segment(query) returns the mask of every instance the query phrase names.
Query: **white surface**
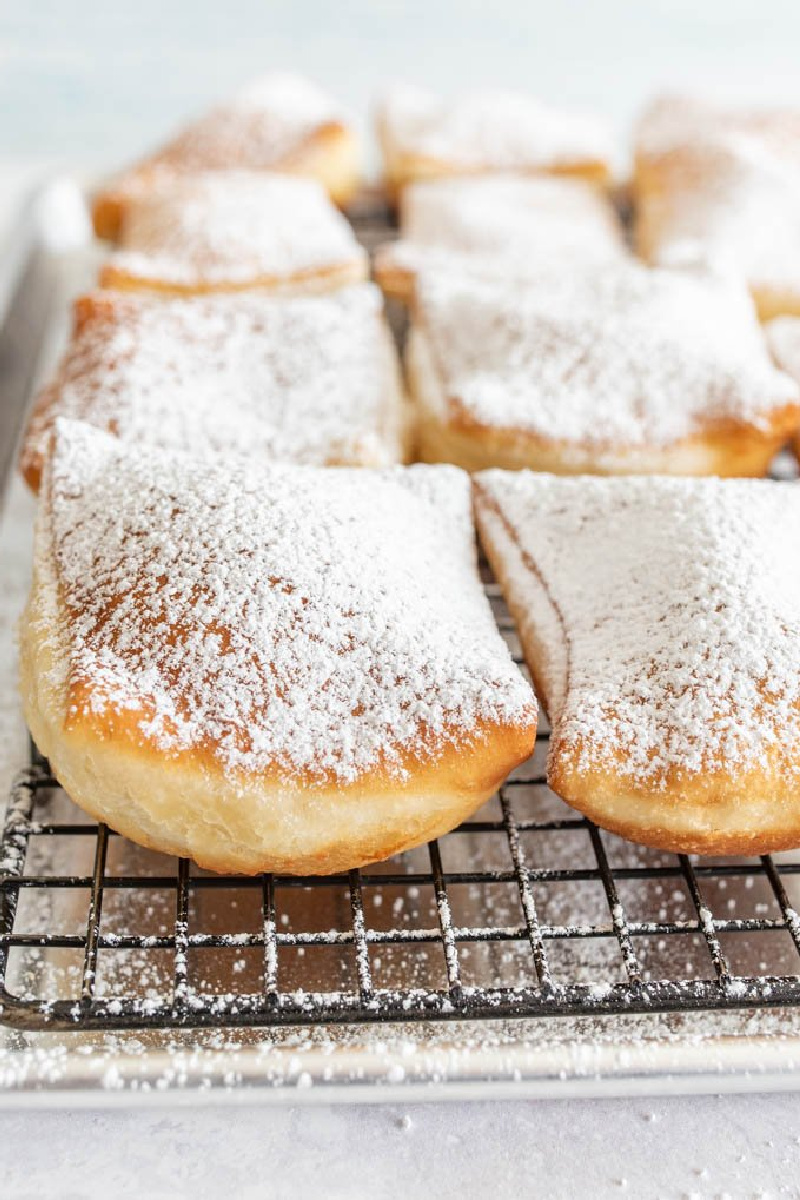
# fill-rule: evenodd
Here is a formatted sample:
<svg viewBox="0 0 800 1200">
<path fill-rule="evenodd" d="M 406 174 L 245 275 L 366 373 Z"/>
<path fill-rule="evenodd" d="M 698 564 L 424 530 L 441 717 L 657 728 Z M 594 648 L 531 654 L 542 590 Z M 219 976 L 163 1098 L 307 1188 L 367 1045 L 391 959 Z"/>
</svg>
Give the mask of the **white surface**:
<svg viewBox="0 0 800 1200">
<path fill-rule="evenodd" d="M 689 0 L 524 3 L 520 0 L 442 4 L 307 0 L 236 0 L 165 5 L 159 0 L 117 5 L 87 0 L 79 6 L 41 0 L 33 4 L 0 5 L 0 143 L 9 157 L 0 171 L 0 238 L 18 198 L 55 161 L 105 167 L 144 147 L 174 121 L 266 66 L 289 65 L 308 70 L 362 109 L 380 79 L 401 75 L 451 88 L 466 79 L 527 85 L 551 99 L 593 104 L 623 125 L 653 86 L 668 80 L 725 87 L 751 94 L 800 96 L 796 63 L 800 16 L 796 0 L 718 0 L 701 5 Z M 800 1195 L 797 1097 L 726 1096 L 653 1101 L 507 1102 L 432 1106 L 173 1110 L 162 1107 L 105 1113 L 0 1112 L 0 1197 L 84 1200 L 94 1197 L 234 1197 L 238 1200 L 275 1196 L 467 1197 L 472 1195 L 772 1197 Z"/>
<path fill-rule="evenodd" d="M 438 1200 L 467 1200 L 471 1197 L 542 1196 L 571 1200 L 583 1196 L 670 1200 L 682 1197 L 797 1197 L 800 1145 L 788 1100 L 754 1096 L 663 1101 L 514 1103 L 321 1108 L 179 1112 L 156 1106 L 149 1112 L 0 1114 L 0 1145 L 14 1149 L 4 1156 L 0 1189 L 13 1200 L 75 1200 L 98 1196 L 122 1200 L 165 1200 L 169 1198 L 259 1200 L 273 1197 L 394 1198 L 434 1197 Z"/>
<path fill-rule="evenodd" d="M 593 108 L 624 128 L 645 98 L 667 82 L 748 95 L 790 97 L 797 94 L 797 48 L 800 35 L 800 6 L 793 0 L 495 0 L 226 0 L 138 0 L 134 3 L 82 0 L 80 4 L 53 0 L 11 4 L 0 4 L 0 145 L 17 159 L 39 155 L 106 168 L 144 150 L 183 118 L 267 69 L 289 67 L 309 73 L 364 117 L 377 92 L 392 79 L 403 78 L 451 92 L 470 84 L 529 88 L 548 101 Z"/>
</svg>

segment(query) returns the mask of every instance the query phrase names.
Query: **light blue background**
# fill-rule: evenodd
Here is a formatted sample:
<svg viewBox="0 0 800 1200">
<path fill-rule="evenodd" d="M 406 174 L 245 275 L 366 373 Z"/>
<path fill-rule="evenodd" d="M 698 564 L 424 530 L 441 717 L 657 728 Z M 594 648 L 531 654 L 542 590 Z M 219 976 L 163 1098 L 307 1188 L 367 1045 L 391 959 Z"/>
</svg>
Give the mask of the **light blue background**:
<svg viewBox="0 0 800 1200">
<path fill-rule="evenodd" d="M 800 4 L 795 0 L 633 0 L 548 0 L 491 0 L 426 3 L 421 0 L 182 0 L 0 0 L 0 157 L 34 158 L 92 167 L 121 162 L 161 137 L 174 123 L 267 68 L 291 66 L 317 77 L 364 115 L 372 96 L 388 78 L 405 77 L 450 89 L 472 83 L 502 83 L 524 87 L 553 100 L 591 105 L 624 125 L 647 94 L 666 82 L 730 90 L 747 96 L 800 98 Z"/>
</svg>

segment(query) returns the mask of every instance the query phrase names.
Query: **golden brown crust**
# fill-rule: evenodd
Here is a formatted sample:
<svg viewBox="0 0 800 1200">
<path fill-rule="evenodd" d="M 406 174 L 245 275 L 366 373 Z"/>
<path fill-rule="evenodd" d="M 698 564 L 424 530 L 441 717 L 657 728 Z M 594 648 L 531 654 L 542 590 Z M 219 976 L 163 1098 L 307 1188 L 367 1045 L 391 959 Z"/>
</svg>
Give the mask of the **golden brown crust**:
<svg viewBox="0 0 800 1200">
<path fill-rule="evenodd" d="M 629 778 L 611 771 L 587 771 L 563 754 L 552 759 L 548 773 L 549 786 L 566 802 L 605 829 L 638 843 L 674 853 L 714 855 L 758 855 L 796 847 L 800 844 L 800 788 L 790 784 L 783 771 L 753 771 L 735 776 L 722 772 L 686 779 L 674 772 L 661 788 L 632 787 Z"/>
<path fill-rule="evenodd" d="M 22 624 L 21 653 L 24 711 L 33 737 L 70 797 L 84 810 L 132 840 L 152 849 L 189 857 L 208 870 L 239 873 L 330 874 L 378 861 L 448 832 L 488 800 L 512 768 L 532 753 L 535 730 L 484 727 L 469 744 L 446 748 L 433 763 L 407 763 L 411 776 L 400 784 L 377 771 L 351 786 L 291 786 L 269 777 L 243 779 L 235 784 L 222 772 L 211 753 L 167 758 L 123 735 L 114 722 L 70 721 L 49 712 L 36 683 L 42 646 L 34 640 L 30 607 Z M 123 727 L 144 715 L 132 712 Z"/>
<path fill-rule="evenodd" d="M 19 469 L 27 485 L 34 494 L 39 494 L 46 455 L 39 438 L 32 436 L 32 431 L 39 422 L 46 421 L 50 425 L 57 415 L 59 388 L 57 379 L 53 379 L 40 390 L 35 399 L 20 450 Z M 104 324 L 114 325 L 121 319 L 126 301 L 122 296 L 96 291 L 78 296 L 72 303 L 72 338 L 76 338 L 89 327 L 93 325 L 101 329 Z"/>
<path fill-rule="evenodd" d="M 271 171 L 314 178 L 326 189 L 332 201 L 343 208 L 351 202 L 359 187 L 360 177 L 358 142 L 353 132 L 341 122 L 331 122 L 320 128 L 293 151 L 270 164 Z M 98 189 L 91 198 L 92 219 L 95 235 L 101 239 L 117 243 L 130 203 L 151 189 L 159 176 L 180 171 L 180 166 L 166 153 L 157 153 Z"/>
<path fill-rule="evenodd" d="M 431 463 L 451 463 L 472 472 L 494 467 L 512 470 L 528 469 L 556 474 L 662 474 L 739 477 L 764 477 L 774 456 L 796 430 L 800 419 L 800 406 L 792 404 L 771 410 L 767 429 L 744 425 L 732 420 L 708 421 L 701 432 L 667 445 L 613 446 L 590 442 L 559 442 L 523 429 L 511 429 L 486 425 L 473 420 L 454 397 L 447 398 L 444 408 L 429 401 L 430 379 L 412 334 L 406 361 L 409 389 L 417 409 L 417 449 L 421 461 Z"/>
<path fill-rule="evenodd" d="M 415 284 L 415 273 L 411 268 L 398 263 L 396 258 L 392 253 L 392 248 L 390 244 L 378 248 L 373 259 L 373 277 L 387 298 L 398 300 L 409 307 L 413 300 Z"/>
<path fill-rule="evenodd" d="M 383 122 L 379 119 L 377 125 L 384 166 L 384 185 L 391 204 L 399 204 L 404 187 L 419 181 L 450 178 L 473 177 L 496 173 L 494 168 L 469 168 L 440 159 L 397 149 Z M 581 160 L 573 162 L 563 162 L 534 169 L 516 170 L 515 174 L 536 175 L 544 174 L 582 180 L 603 188 L 610 186 L 611 178 L 609 164 L 602 160 Z"/>
<path fill-rule="evenodd" d="M 251 291 L 288 292 L 295 294 L 312 294 L 333 291 L 350 284 L 362 282 L 368 273 L 365 264 L 360 260 L 331 267 L 298 271 L 286 276 L 255 275 L 245 280 L 194 280 L 183 283 L 175 280 L 168 281 L 147 273 L 134 274 L 111 261 L 101 267 L 98 278 L 101 287 L 118 291 L 141 291 L 154 292 L 163 297 L 184 297 L 198 295 Z"/>
<path fill-rule="evenodd" d="M 445 425 L 426 414 L 418 417 L 417 440 L 420 461 L 431 463 L 452 463 L 472 472 L 494 467 L 512 470 L 527 469 L 555 474 L 587 474 L 608 475 L 631 474 L 661 474 L 759 478 L 766 475 L 773 459 L 797 425 L 798 413 L 795 406 L 787 406 L 771 414 L 769 431 L 738 426 L 732 421 L 710 422 L 704 432 L 663 447 L 611 447 L 588 443 L 560 443 L 539 437 L 525 430 L 498 429 L 457 417 Z"/>
</svg>

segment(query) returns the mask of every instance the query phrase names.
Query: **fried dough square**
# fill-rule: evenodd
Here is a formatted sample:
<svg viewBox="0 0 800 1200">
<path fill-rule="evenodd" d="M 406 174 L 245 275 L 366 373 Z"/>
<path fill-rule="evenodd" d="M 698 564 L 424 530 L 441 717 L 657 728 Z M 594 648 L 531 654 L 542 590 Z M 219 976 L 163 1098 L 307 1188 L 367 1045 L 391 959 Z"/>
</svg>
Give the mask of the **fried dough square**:
<svg viewBox="0 0 800 1200">
<path fill-rule="evenodd" d="M 454 468 L 398 467 L 380 471 L 276 465 L 238 468 L 123 442 L 80 422 L 59 421 L 43 484 L 36 535 L 34 581 L 20 636 L 23 704 L 32 733 L 70 797 L 88 812 L 138 843 L 223 871 L 327 874 L 370 863 L 443 834 L 479 807 L 535 745 L 536 701 L 499 634 L 477 572 L 469 478 Z"/>
<path fill-rule="evenodd" d="M 788 548 L 800 521 L 800 491 L 795 484 L 748 480 L 643 478 L 601 479 L 490 471 L 475 477 L 476 511 L 481 539 L 516 620 L 526 658 L 552 726 L 548 776 L 552 790 L 600 825 L 631 840 L 673 852 L 752 855 L 800 845 L 800 577 Z"/>
<path fill-rule="evenodd" d="M 271 460 L 313 464 L 381 466 L 403 461 L 405 446 L 405 413 L 394 346 L 383 317 L 380 293 L 372 284 L 360 284 L 325 296 L 279 298 L 251 293 L 156 301 L 135 293 L 94 292 L 76 301 L 74 334 L 55 377 L 38 395 L 23 443 L 20 466 L 29 486 L 37 491 L 55 420 L 61 417 L 85 421 L 132 444 L 149 444 L 209 457 L 244 456 L 263 463 Z"/>
<path fill-rule="evenodd" d="M 367 258 L 346 220 L 330 203 L 320 185 L 313 180 L 275 174 L 233 171 L 161 177 L 156 185 L 130 201 L 120 233 L 120 248 L 109 256 L 100 272 L 101 286 L 117 289 L 141 289 L 170 296 L 257 289 L 290 293 L 324 292 L 365 279 L 368 268 Z"/>
</svg>

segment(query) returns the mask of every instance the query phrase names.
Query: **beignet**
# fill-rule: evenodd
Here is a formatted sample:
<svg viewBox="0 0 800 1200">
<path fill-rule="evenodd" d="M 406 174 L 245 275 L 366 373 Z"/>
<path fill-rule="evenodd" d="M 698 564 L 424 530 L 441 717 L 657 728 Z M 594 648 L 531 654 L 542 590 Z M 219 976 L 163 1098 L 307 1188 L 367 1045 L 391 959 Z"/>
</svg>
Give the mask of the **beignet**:
<svg viewBox="0 0 800 1200">
<path fill-rule="evenodd" d="M 800 487 L 766 481 L 649 478 L 597 479 L 490 471 L 475 477 L 476 511 L 481 539 L 516 620 L 526 658 L 552 725 L 548 777 L 552 790 L 603 827 L 644 844 L 676 852 L 755 855 L 800 844 L 800 576 L 789 548 L 800 521 Z"/>
<path fill-rule="evenodd" d="M 131 446 L 83 423 L 59 421 L 40 497 L 32 591 L 20 632 L 23 704 L 31 732 L 69 796 L 91 814 L 142 845 L 188 857 L 213 870 L 245 872 L 332 873 L 374 861 L 444 833 L 481 805 L 535 744 L 536 702 L 498 632 L 477 572 L 468 477 L 453 468 L 399 467 L 380 471 L 276 465 L 215 464 L 148 446 Z"/>
</svg>

